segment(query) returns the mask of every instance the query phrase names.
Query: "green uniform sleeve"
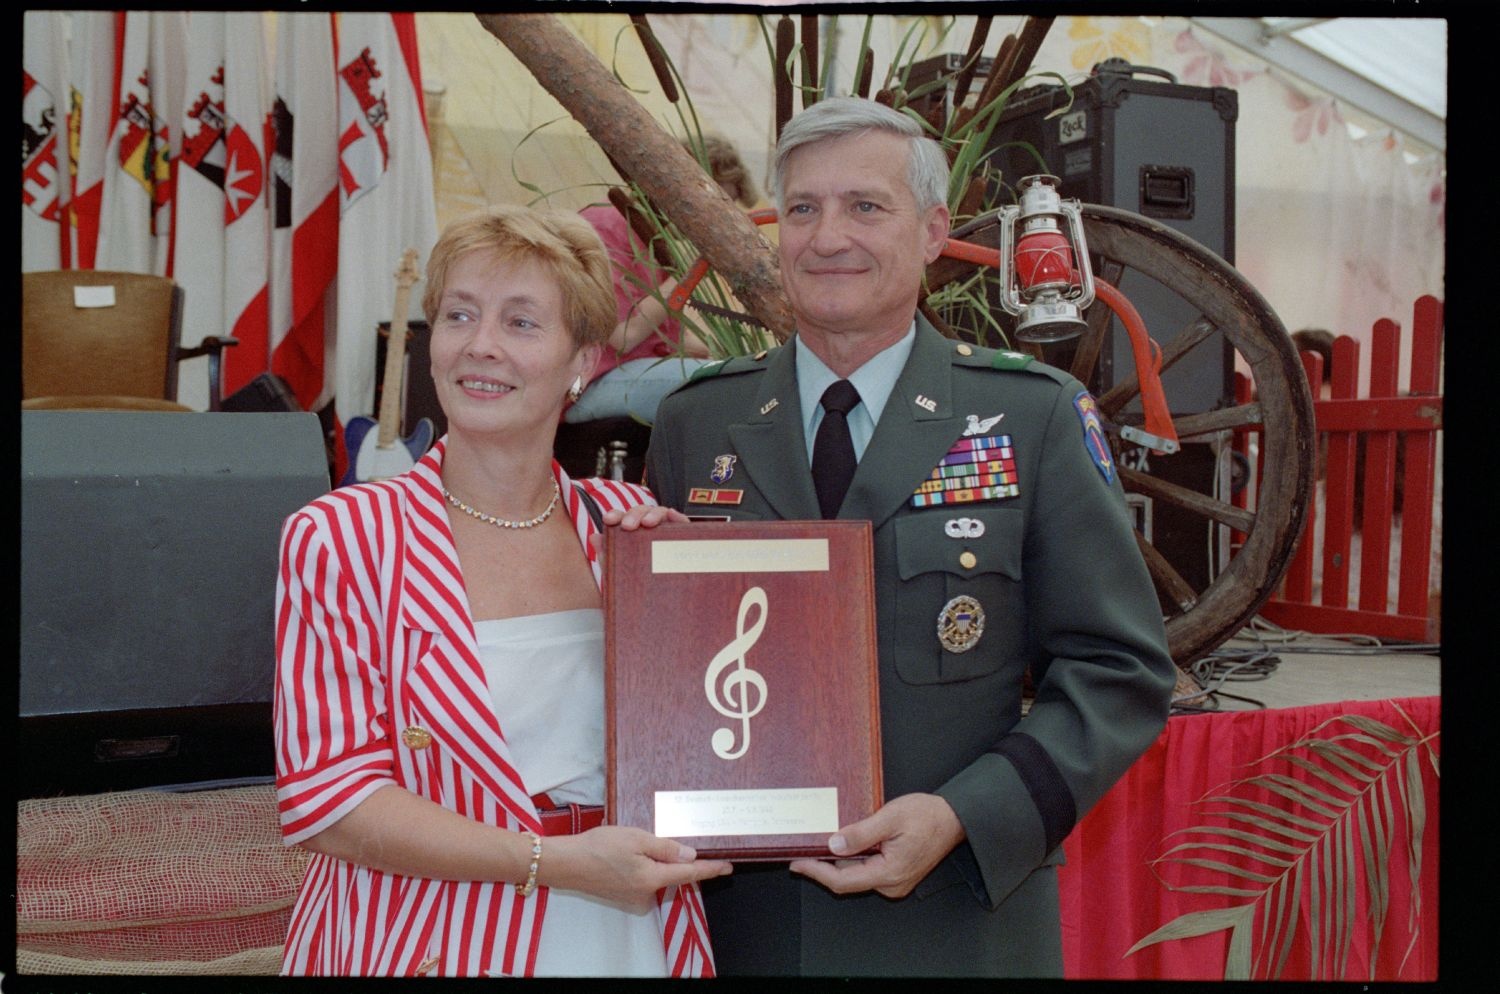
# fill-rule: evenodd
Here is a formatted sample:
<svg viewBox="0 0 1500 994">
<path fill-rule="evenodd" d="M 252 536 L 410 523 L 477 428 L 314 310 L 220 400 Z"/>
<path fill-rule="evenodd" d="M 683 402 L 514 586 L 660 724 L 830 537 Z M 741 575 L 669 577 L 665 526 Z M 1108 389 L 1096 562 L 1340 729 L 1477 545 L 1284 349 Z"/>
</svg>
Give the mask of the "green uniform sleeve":
<svg viewBox="0 0 1500 994">
<path fill-rule="evenodd" d="M 1075 383 L 1060 392 L 1046 427 L 1034 500 L 1024 539 L 1023 568 L 1027 621 L 1045 659 L 1035 676 L 1036 696 L 1029 713 L 986 752 L 936 791 L 948 801 L 965 827 L 967 840 L 955 860 L 988 906 L 996 905 L 1055 852 L 1076 823 L 1157 737 L 1166 722 L 1176 673 L 1167 649 L 1159 604 L 1135 541 L 1118 478 L 1108 481 L 1088 453 L 1074 399 L 1083 388 Z"/>
</svg>

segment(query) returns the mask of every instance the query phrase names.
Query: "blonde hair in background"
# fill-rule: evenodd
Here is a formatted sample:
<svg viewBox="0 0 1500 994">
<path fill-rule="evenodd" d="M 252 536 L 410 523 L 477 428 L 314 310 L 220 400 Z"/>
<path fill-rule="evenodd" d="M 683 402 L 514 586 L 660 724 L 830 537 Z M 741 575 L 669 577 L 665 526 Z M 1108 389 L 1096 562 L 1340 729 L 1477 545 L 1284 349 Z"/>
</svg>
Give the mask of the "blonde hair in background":
<svg viewBox="0 0 1500 994">
<path fill-rule="evenodd" d="M 497 252 L 502 266 L 530 260 L 542 266 L 556 280 L 561 291 L 565 321 L 577 348 L 606 343 L 615 326 L 617 311 L 607 250 L 591 225 L 575 214 L 557 209 L 499 205 L 466 215 L 450 223 L 440 236 L 429 256 L 422 305 L 429 327 L 434 323 L 449 269 L 458 258 L 479 250 Z"/>
<path fill-rule="evenodd" d="M 732 187 L 736 192 L 730 195 L 743 207 L 752 207 L 759 200 L 759 191 L 733 145 L 723 137 L 708 135 L 702 138 L 705 154 L 712 177 L 719 185 Z M 694 153 L 690 143 L 684 142 L 689 152 Z"/>
</svg>

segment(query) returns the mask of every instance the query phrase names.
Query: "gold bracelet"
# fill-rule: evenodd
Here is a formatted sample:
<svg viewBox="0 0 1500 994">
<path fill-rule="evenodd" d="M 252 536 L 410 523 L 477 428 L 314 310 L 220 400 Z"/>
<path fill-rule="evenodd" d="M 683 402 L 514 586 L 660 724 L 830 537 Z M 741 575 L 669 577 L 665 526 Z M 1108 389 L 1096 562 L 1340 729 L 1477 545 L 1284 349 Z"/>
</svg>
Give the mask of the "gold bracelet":
<svg viewBox="0 0 1500 994">
<path fill-rule="evenodd" d="M 537 875 L 542 853 L 541 839 L 537 834 L 527 831 L 532 840 L 531 855 L 527 878 L 524 884 L 519 887 L 517 891 L 519 897 L 523 898 L 530 897 L 537 885 Z"/>
</svg>

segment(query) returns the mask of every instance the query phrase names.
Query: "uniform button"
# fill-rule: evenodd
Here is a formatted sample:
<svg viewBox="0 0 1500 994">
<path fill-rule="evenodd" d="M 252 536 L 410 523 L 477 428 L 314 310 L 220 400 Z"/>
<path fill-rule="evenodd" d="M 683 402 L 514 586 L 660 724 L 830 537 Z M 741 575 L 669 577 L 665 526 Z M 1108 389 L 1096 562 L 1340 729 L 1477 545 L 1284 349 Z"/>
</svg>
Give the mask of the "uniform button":
<svg viewBox="0 0 1500 994">
<path fill-rule="evenodd" d="M 424 749 L 431 745 L 432 735 L 424 729 L 416 726 L 410 726 L 401 733 L 402 740 L 407 747 L 416 750 Z"/>
<path fill-rule="evenodd" d="M 971 551 L 967 551 L 962 552 L 959 558 L 960 564 L 966 569 L 973 569 L 977 564 L 977 557 Z"/>
<path fill-rule="evenodd" d="M 967 357 L 973 355 L 973 350 L 969 345 L 960 343 L 962 344 L 957 345 L 956 350 L 959 355 Z"/>
</svg>

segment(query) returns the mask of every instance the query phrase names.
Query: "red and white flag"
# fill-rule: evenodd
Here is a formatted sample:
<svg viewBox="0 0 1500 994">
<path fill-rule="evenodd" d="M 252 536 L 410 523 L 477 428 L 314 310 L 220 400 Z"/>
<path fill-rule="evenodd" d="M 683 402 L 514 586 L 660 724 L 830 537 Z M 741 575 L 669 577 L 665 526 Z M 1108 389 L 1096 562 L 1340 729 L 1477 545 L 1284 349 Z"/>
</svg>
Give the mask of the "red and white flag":
<svg viewBox="0 0 1500 994">
<path fill-rule="evenodd" d="M 21 216 L 22 272 L 65 269 L 63 246 L 63 211 L 68 199 L 67 170 L 67 113 L 69 92 L 65 13 L 26 10 L 23 23 L 23 63 Z"/>
<path fill-rule="evenodd" d="M 115 89 L 118 82 L 119 40 L 124 31 L 125 13 L 98 10 L 71 12 L 70 91 L 68 118 L 68 152 L 70 193 L 65 215 L 71 237 L 64 247 L 71 268 L 94 269 L 96 261 L 106 161 L 116 103 Z"/>
<path fill-rule="evenodd" d="M 185 290 L 184 344 L 195 344 L 208 334 L 231 334 L 241 344 L 223 352 L 222 393 L 229 396 L 270 367 L 268 280 L 270 268 L 270 210 L 267 135 L 270 97 L 263 22 L 261 13 L 194 11 L 190 18 L 181 148 L 178 160 L 173 277 Z"/>
<path fill-rule="evenodd" d="M 123 31 L 116 39 L 118 82 L 104 173 L 96 268 L 166 275 L 168 266 L 172 189 L 171 175 L 173 127 L 168 121 L 181 105 L 183 73 L 182 63 L 186 48 L 186 15 L 183 11 L 151 13 L 127 11 Z"/>
<path fill-rule="evenodd" d="M 422 269 L 437 236 L 431 154 L 426 124 L 414 13 L 350 13 L 341 16 L 338 46 L 338 106 L 339 198 L 338 335 L 334 387 L 337 413 L 344 422 L 356 415 L 373 415 L 378 325 L 391 320 L 395 294 L 395 274 L 407 249 L 416 249 Z M 421 282 L 412 288 L 410 320 L 421 320 Z"/>
<path fill-rule="evenodd" d="M 327 401 L 327 351 L 332 345 L 332 312 L 338 263 L 338 121 L 334 37 L 332 13 L 278 13 L 273 113 L 274 137 L 272 148 L 272 270 L 270 295 L 272 370 L 288 382 L 304 410 L 316 410 Z"/>
</svg>

